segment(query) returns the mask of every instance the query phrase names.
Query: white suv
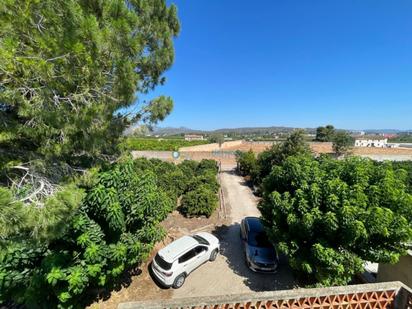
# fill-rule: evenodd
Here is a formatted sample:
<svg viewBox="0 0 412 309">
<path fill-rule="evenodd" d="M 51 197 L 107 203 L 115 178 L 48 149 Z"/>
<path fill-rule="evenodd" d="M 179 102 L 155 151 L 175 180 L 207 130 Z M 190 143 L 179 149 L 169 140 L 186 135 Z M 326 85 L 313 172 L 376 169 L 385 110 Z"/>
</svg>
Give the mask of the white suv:
<svg viewBox="0 0 412 309">
<path fill-rule="evenodd" d="M 174 241 L 159 251 L 158 252 L 152 262 L 151 267 L 154 275 L 162 285 L 167 287 L 180 288 L 184 283 L 186 278 L 191 272 L 204 263 L 208 261 L 214 261 L 218 254 L 220 247 L 219 240 L 210 233 L 203 232 L 190 236 L 184 236 Z"/>
</svg>

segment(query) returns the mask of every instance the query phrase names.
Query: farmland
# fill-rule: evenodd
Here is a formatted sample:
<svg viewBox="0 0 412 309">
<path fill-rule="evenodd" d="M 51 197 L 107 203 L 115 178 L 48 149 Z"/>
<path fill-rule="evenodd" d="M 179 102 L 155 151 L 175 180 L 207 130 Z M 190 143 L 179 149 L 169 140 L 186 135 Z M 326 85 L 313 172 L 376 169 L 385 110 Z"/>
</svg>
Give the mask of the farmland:
<svg viewBox="0 0 412 309">
<path fill-rule="evenodd" d="M 181 139 L 165 139 L 147 138 L 143 138 L 129 137 L 122 143 L 121 147 L 125 150 L 145 150 L 168 151 L 176 151 L 182 147 L 187 147 L 201 145 L 209 143 L 207 140 L 201 141 L 188 141 Z"/>
</svg>

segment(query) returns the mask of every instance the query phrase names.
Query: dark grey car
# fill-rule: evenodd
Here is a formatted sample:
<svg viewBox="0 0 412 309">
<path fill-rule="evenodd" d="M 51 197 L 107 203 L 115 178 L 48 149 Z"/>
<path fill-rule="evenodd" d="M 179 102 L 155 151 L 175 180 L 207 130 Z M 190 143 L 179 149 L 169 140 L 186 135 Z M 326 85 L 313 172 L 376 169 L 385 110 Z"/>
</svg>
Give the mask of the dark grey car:
<svg viewBox="0 0 412 309">
<path fill-rule="evenodd" d="M 275 249 L 273 245 L 269 240 L 264 230 L 263 225 L 260 219 L 256 217 L 247 217 L 242 220 L 240 227 L 240 233 L 244 249 L 246 261 L 249 268 L 254 271 L 265 272 L 275 272 L 278 265 L 278 257 Z"/>
</svg>

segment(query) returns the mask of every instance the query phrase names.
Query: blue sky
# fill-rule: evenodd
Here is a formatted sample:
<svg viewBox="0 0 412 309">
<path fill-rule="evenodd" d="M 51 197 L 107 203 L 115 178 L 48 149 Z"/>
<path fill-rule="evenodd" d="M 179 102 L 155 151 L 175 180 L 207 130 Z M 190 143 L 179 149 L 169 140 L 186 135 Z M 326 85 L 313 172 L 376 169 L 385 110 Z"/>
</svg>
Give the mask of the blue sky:
<svg viewBox="0 0 412 309">
<path fill-rule="evenodd" d="M 340 128 L 351 129 L 389 128 L 412 129 L 412 1 L 348 0 L 299 0 L 175 0 L 182 28 L 180 36 L 175 40 L 176 59 L 173 67 L 165 73 L 167 83 L 148 95 L 148 99 L 163 94 L 173 97 L 175 104 L 174 112 L 160 126 L 184 126 L 197 129 L 213 129 L 227 127 L 276 126 L 313 127 L 330 123 Z"/>
</svg>

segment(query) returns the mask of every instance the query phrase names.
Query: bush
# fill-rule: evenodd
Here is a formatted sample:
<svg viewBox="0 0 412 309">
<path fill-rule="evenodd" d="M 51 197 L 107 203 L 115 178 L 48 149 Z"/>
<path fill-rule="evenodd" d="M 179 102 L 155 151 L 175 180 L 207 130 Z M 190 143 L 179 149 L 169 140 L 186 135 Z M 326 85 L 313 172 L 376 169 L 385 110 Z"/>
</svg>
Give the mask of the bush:
<svg viewBox="0 0 412 309">
<path fill-rule="evenodd" d="M 243 176 L 249 176 L 253 179 L 255 178 L 258 173 L 258 166 L 256 157 L 253 151 L 249 150 L 248 152 L 240 152 L 236 153 L 236 159 L 238 172 Z"/>
<path fill-rule="evenodd" d="M 217 162 L 214 160 L 208 159 L 205 159 L 201 160 L 197 167 L 197 174 L 200 175 L 204 173 L 209 171 L 215 173 L 215 175 L 218 171 L 219 170 Z"/>
<path fill-rule="evenodd" d="M 194 190 L 187 193 L 183 195 L 181 203 L 180 210 L 184 215 L 189 217 L 194 216 L 202 216 L 210 217 L 217 206 L 218 200 L 217 195 L 211 190 L 209 186 L 205 185 L 201 185 Z"/>
</svg>

